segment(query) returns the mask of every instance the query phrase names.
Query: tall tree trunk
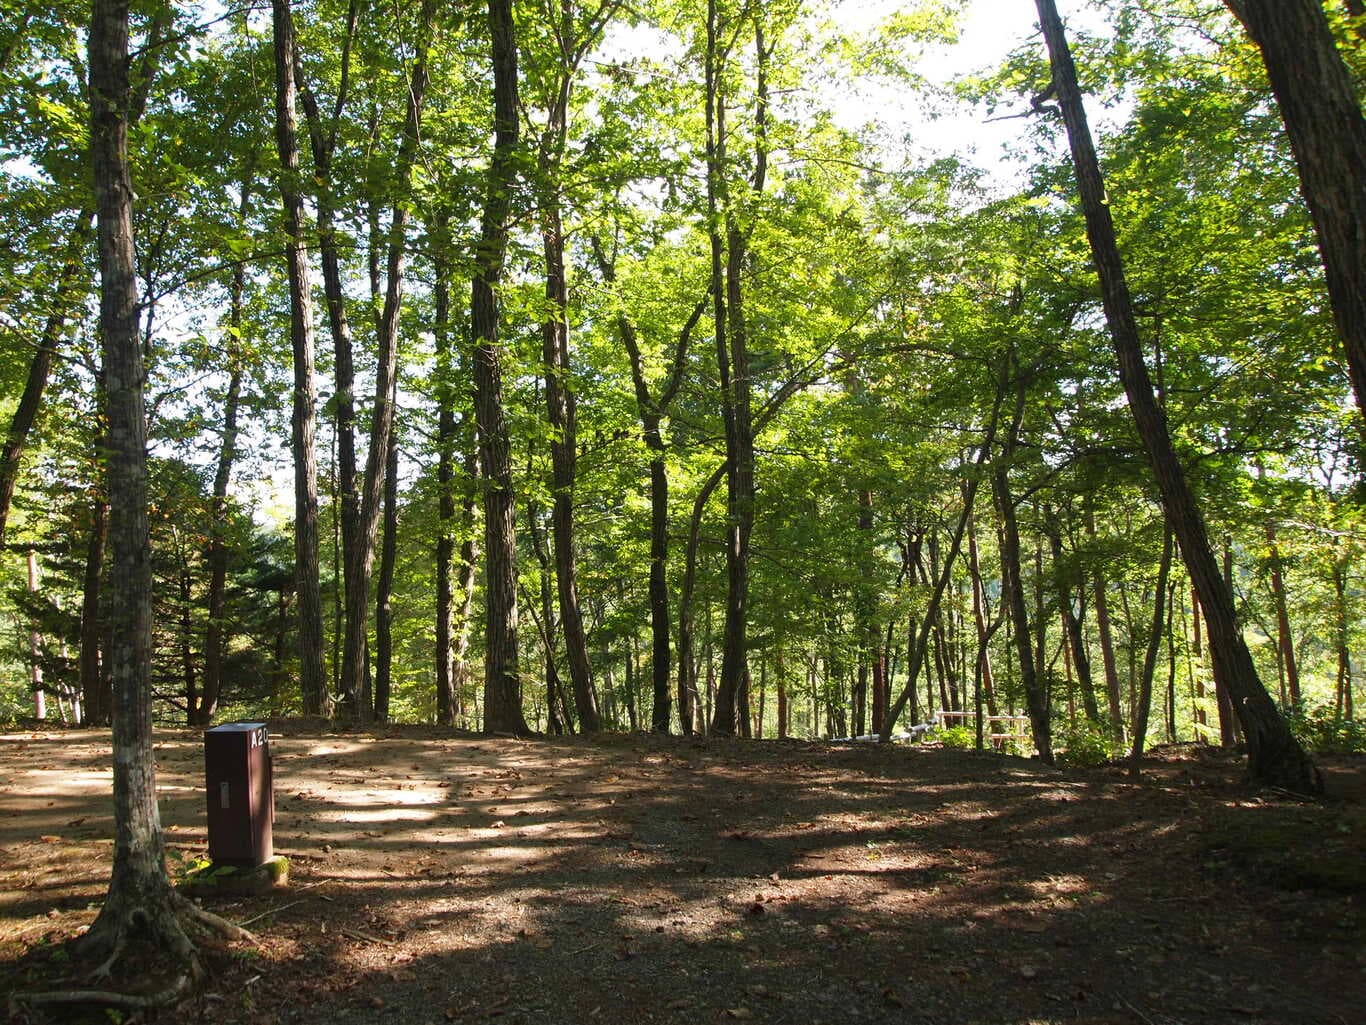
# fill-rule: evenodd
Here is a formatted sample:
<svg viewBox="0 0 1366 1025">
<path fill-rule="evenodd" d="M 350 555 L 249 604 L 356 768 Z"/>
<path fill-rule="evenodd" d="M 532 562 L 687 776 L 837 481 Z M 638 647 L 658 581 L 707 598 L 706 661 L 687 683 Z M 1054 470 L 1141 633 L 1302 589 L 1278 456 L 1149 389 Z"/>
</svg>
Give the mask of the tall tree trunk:
<svg viewBox="0 0 1366 1025">
<path fill-rule="evenodd" d="M 1067 129 L 1088 235 L 1101 284 L 1105 312 L 1128 401 L 1156 479 L 1168 523 L 1178 539 L 1187 570 L 1199 592 L 1206 617 L 1211 651 L 1225 678 L 1248 741 L 1250 774 L 1259 781 L 1301 793 L 1321 793 L 1323 780 L 1262 685 L 1237 623 L 1232 594 L 1221 577 L 1203 520 L 1168 432 L 1166 418 L 1156 401 L 1144 359 L 1104 185 L 1077 84 L 1075 69 L 1054 0 L 1035 0 L 1053 68 L 1054 83 Z"/>
<path fill-rule="evenodd" d="M 40 721 L 46 719 L 46 699 L 41 658 L 43 645 L 42 637 L 36 629 L 30 629 L 28 637 L 30 661 L 30 686 L 33 697 L 35 717 Z M 31 547 L 27 554 L 27 586 L 29 594 L 37 596 L 39 588 L 39 577 L 36 553 Z"/>
<path fill-rule="evenodd" d="M 475 348 L 474 369 L 476 418 L 479 430 L 481 463 L 484 474 L 486 613 L 484 732 L 527 735 L 530 731 L 523 716 L 517 645 L 518 622 L 515 509 L 509 429 L 503 405 L 501 348 L 499 341 L 499 307 L 496 293 L 503 276 L 519 130 L 517 54 L 511 0 L 488 0 L 494 89 L 494 146 L 471 292 L 471 315 Z"/>
<path fill-rule="evenodd" d="M 1115 743 L 1123 743 L 1125 723 L 1110 615 L 1107 580 L 1102 570 L 1098 567 L 1091 575 L 1093 603 L 1105 677 L 1110 734 Z M 1096 535 L 1093 510 L 1087 507 L 1084 521 L 1088 538 L 1094 542 Z"/>
<path fill-rule="evenodd" d="M 1289 615 L 1288 604 L 1283 572 L 1283 560 L 1278 546 L 1275 526 L 1269 523 L 1266 527 L 1266 537 L 1269 547 L 1270 577 L 1277 618 L 1278 646 L 1284 665 L 1285 680 L 1289 690 L 1290 707 L 1298 707 L 1301 703 L 1300 679 Z"/>
<path fill-rule="evenodd" d="M 392 598 L 397 550 L 398 518 L 397 478 L 399 449 L 396 432 L 392 432 L 389 439 L 384 491 L 383 528 L 376 600 L 376 669 L 374 681 L 374 717 L 376 722 L 388 723 L 391 697 L 393 652 L 392 628 L 393 618 Z"/>
<path fill-rule="evenodd" d="M 568 303 L 563 231 L 557 185 L 550 183 L 542 191 L 540 217 L 546 277 L 545 290 L 550 312 L 542 324 L 543 358 L 546 368 L 546 404 L 551 433 L 550 440 L 553 496 L 552 527 L 558 600 L 570 675 L 581 730 L 587 734 L 601 729 L 585 632 L 578 594 L 574 520 L 574 490 L 576 466 L 576 399 L 569 380 Z M 558 172 L 558 149 L 552 162 L 543 145 L 541 171 L 543 178 Z M 563 145 L 565 107 L 558 107 L 558 124 L 555 128 Z M 566 83 L 563 103 L 568 100 Z"/>
<path fill-rule="evenodd" d="M 1174 538 L 1170 527 L 1164 530 L 1163 547 L 1154 594 L 1154 604 L 1148 639 L 1139 684 L 1133 723 L 1133 742 L 1130 757 L 1130 774 L 1138 776 L 1150 718 L 1154 676 L 1167 612 L 1165 605 L 1168 588 L 1168 580 L 1173 557 Z"/>
<path fill-rule="evenodd" d="M 282 170 L 280 185 L 286 225 L 286 256 L 291 302 L 291 338 L 294 378 L 292 424 L 292 445 L 295 473 L 295 579 L 298 598 L 301 694 L 304 715 L 317 715 L 323 711 L 326 690 L 318 558 L 317 485 L 315 442 L 314 340 L 306 245 L 303 240 L 304 202 L 299 188 L 300 174 L 296 122 L 295 49 L 293 19 L 286 0 L 273 0 L 276 77 L 276 127 L 277 147 Z"/>
<path fill-rule="evenodd" d="M 234 267 L 230 284 L 228 329 L 226 333 L 225 347 L 229 366 L 229 380 L 224 402 L 223 428 L 212 493 L 212 520 L 208 555 L 209 583 L 207 598 L 207 622 L 204 651 L 203 694 L 195 723 L 205 725 L 211 722 L 222 688 L 223 650 L 226 624 L 224 620 L 228 550 L 226 537 L 228 525 L 228 490 L 237 450 L 238 418 L 242 388 L 244 355 L 242 341 L 245 264 L 238 262 Z M 248 210 L 254 164 L 253 159 L 243 180 L 238 212 L 240 222 L 245 220 Z"/>
<path fill-rule="evenodd" d="M 1015 448 L 1025 395 L 1022 381 L 1017 385 L 1016 410 L 1004 444 L 1001 458 L 993 465 L 993 486 L 1002 528 L 1001 551 L 1003 598 L 1011 620 L 1023 687 L 1035 745 L 1041 759 L 1048 764 L 1053 764 L 1049 699 L 1046 681 L 1038 676 L 1033 649 L 1034 645 L 1025 598 L 1021 569 L 1020 541 L 1014 499 L 1009 486 L 1008 465 Z"/>
<path fill-rule="evenodd" d="M 152 648 L 152 580 L 146 496 L 147 475 L 143 353 L 139 338 L 132 209 L 133 194 L 127 158 L 127 120 L 130 101 L 128 70 L 128 8 L 124 0 L 95 0 L 89 32 L 90 150 L 96 200 L 101 288 L 100 325 L 108 417 L 106 449 L 110 506 L 111 598 L 112 640 L 108 652 L 113 688 L 113 768 L 114 856 L 108 894 L 99 915 L 79 943 L 84 955 L 106 958 L 107 969 L 121 958 L 131 943 L 143 958 L 154 951 L 159 968 L 169 969 L 171 980 L 162 992 L 148 996 L 153 1005 L 179 1001 L 204 973 L 181 917 L 218 923 L 176 894 L 168 878 L 156 794 L 150 675 Z"/>
<path fill-rule="evenodd" d="M 737 472 L 733 465 L 738 457 L 730 351 L 726 337 L 728 325 L 723 222 L 727 186 L 725 177 L 726 143 L 725 104 L 721 78 L 723 59 L 720 37 L 722 32 L 717 0 L 708 0 L 705 77 L 708 233 L 710 242 L 712 310 L 727 458 L 724 467 L 727 485 L 727 576 L 728 598 L 726 624 L 735 619 L 742 634 L 744 629 L 743 589 L 747 582 L 747 564 L 740 549 L 740 525 L 735 516 Z M 727 735 L 735 733 L 734 697 L 738 686 L 740 666 L 725 664 L 723 651 L 723 701 L 709 718 L 711 731 Z M 732 617 L 731 599 L 741 602 L 738 616 Z M 732 674 L 728 681 L 725 675 L 728 668 Z"/>
<path fill-rule="evenodd" d="M 726 174 L 726 110 L 721 75 L 726 59 L 718 37 L 724 32 L 715 0 L 709 0 L 707 33 L 707 123 L 708 205 L 711 240 L 718 365 L 727 448 L 727 595 L 721 672 L 711 730 L 725 736 L 736 733 L 739 694 L 746 673 L 749 577 L 749 544 L 754 520 L 755 466 L 752 394 L 742 280 L 747 254 L 747 237 L 732 206 Z M 755 120 L 756 154 L 749 190 L 756 195 L 764 190 L 767 164 L 767 56 L 761 22 L 754 16 L 757 78 Z M 720 235 L 723 222 L 725 230 L 724 248 Z"/>
<path fill-rule="evenodd" d="M 434 331 L 436 351 L 436 392 L 438 408 L 437 465 L 438 523 L 436 554 L 435 660 L 436 664 L 436 718 L 439 725 L 454 726 L 456 710 L 452 640 L 453 611 L 452 562 L 454 543 L 455 498 L 453 491 L 453 471 L 456 437 L 454 362 L 451 343 L 449 268 L 444 248 L 449 243 L 444 216 L 433 229 L 435 251 L 433 258 Z"/>
<path fill-rule="evenodd" d="M 152 580 L 146 502 L 146 428 L 143 391 L 144 371 L 139 335 L 132 218 L 132 189 L 127 161 L 128 45 L 128 7 L 122 0 L 95 0 L 90 35 L 91 154 L 96 192 L 101 291 L 100 320 L 107 417 L 106 451 L 109 495 L 110 603 L 112 647 L 106 652 L 113 685 L 115 854 L 109 894 L 83 945 L 113 949 L 133 926 L 135 909 L 141 909 L 148 927 L 188 948 L 169 908 L 170 893 L 155 791 L 155 765 L 151 735 Z"/>
<path fill-rule="evenodd" d="M 669 685 L 671 658 L 669 591 L 667 579 L 668 541 L 668 482 L 666 450 L 662 429 L 663 419 L 682 382 L 692 333 L 707 308 L 705 299 L 696 305 L 678 336 L 665 381 L 658 398 L 652 396 L 646 379 L 644 362 L 635 325 L 623 312 L 616 319 L 617 334 L 628 354 L 642 435 L 650 454 L 651 559 L 648 591 L 651 614 L 652 652 L 652 701 L 651 728 L 652 732 L 668 734 L 670 726 L 670 694 Z M 689 697 L 688 680 L 679 675 L 679 727 L 685 736 L 693 732 L 693 703 Z M 594 249 L 603 278 L 609 284 L 615 283 L 615 267 L 595 237 Z"/>
<path fill-rule="evenodd" d="M 1352 669 L 1348 639 L 1348 626 L 1349 622 L 1346 596 L 1345 565 L 1340 553 L 1335 551 L 1332 570 L 1334 583 L 1335 643 L 1337 654 L 1336 702 L 1337 714 L 1348 721 L 1354 719 Z"/>
<path fill-rule="evenodd" d="M 338 522 L 340 536 L 341 586 L 337 601 L 336 645 L 341 648 L 347 597 L 356 585 L 348 576 L 355 559 L 359 508 L 355 438 L 355 383 L 353 334 L 347 310 L 338 239 L 332 168 L 340 126 L 348 102 L 353 44 L 361 6 L 360 0 L 350 0 L 341 45 L 339 87 L 330 115 L 326 121 L 311 90 L 304 79 L 299 53 L 291 55 L 296 87 L 305 116 L 313 164 L 313 178 L 318 187 L 315 199 L 318 243 L 323 283 L 323 292 L 334 357 L 334 394 L 331 402 L 336 443 L 336 500 L 340 507 Z M 338 690 L 341 682 L 341 658 L 335 659 L 334 668 Z"/>
<path fill-rule="evenodd" d="M 1066 637 L 1064 642 L 1070 647 L 1072 664 L 1075 668 L 1085 714 L 1090 723 L 1099 724 L 1100 718 L 1091 671 L 1090 659 L 1085 640 L 1083 623 L 1074 608 L 1072 591 L 1063 572 L 1063 555 L 1061 527 L 1050 510 L 1046 510 L 1044 520 L 1049 539 Z"/>
<path fill-rule="evenodd" d="M 692 605 L 696 579 L 700 525 L 708 500 L 725 475 L 725 463 L 715 469 L 695 497 L 689 524 L 689 531 L 685 552 L 685 568 L 679 596 L 678 663 L 679 667 L 680 713 L 683 735 L 690 736 L 694 731 L 696 714 L 699 706 L 693 650 L 693 620 Z M 708 632 L 706 647 L 710 674 L 710 633 Z M 703 721 L 710 721 L 710 715 L 703 715 Z M 709 680 L 707 692 L 709 697 L 711 688 Z"/>
<path fill-rule="evenodd" d="M 1318 235 L 1334 317 L 1341 338 L 1358 407 L 1366 414 L 1366 126 L 1351 72 L 1337 46 L 1320 0 L 1225 0 L 1261 50 L 1272 89 L 1278 101 L 1299 172 L 1302 191 Z"/>
<path fill-rule="evenodd" d="M 378 326 L 378 352 L 374 407 L 354 545 L 348 554 L 345 631 L 338 714 L 352 721 L 367 721 L 374 711 L 365 700 L 369 596 L 377 532 L 383 507 L 395 412 L 398 338 L 406 262 L 406 229 L 411 209 L 410 194 L 428 78 L 427 60 L 432 38 L 436 0 L 423 0 L 418 23 L 413 67 L 409 79 L 404 130 L 396 160 L 395 175 L 398 182 L 387 239 L 386 284 L 384 303 Z"/>
<path fill-rule="evenodd" d="M 91 508 L 91 522 L 83 574 L 79 661 L 79 684 L 84 712 L 82 725 L 104 725 L 110 723 L 111 705 L 102 649 L 103 627 L 102 607 L 103 571 L 107 537 L 108 503 L 104 493 L 93 497 Z"/>
</svg>

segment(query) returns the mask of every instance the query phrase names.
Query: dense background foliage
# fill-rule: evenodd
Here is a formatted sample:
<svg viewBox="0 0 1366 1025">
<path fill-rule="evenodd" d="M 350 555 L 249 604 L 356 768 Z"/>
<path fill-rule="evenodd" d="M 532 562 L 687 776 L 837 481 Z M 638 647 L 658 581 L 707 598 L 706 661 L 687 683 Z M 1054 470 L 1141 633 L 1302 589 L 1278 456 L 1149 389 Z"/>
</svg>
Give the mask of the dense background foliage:
<svg viewBox="0 0 1366 1025">
<path fill-rule="evenodd" d="M 555 548 L 553 445 L 571 444 L 577 593 L 597 704 L 607 728 L 650 729 L 660 651 L 651 634 L 651 463 L 665 470 L 670 729 L 708 729 L 722 669 L 730 539 L 738 517 L 750 519 L 741 732 L 837 737 L 881 729 L 889 702 L 911 685 L 903 726 L 942 710 L 1021 711 L 1020 649 L 1002 605 L 1003 502 L 1017 517 L 1035 672 L 1048 683 L 1055 730 L 1074 759 L 1105 757 L 1127 736 L 1151 635 L 1164 526 L 1113 363 L 1040 42 L 1027 37 L 996 67 L 963 66 L 949 86 L 922 78 L 920 58 L 946 52 L 963 4 L 906 4 L 875 24 L 830 4 L 522 1 L 515 5 L 521 103 L 499 339 L 515 492 L 521 693 L 527 722 L 537 730 L 576 728 Z M 1315 746 L 1360 747 L 1352 687 L 1364 639 L 1359 430 L 1327 305 L 1316 243 L 1258 55 L 1220 3 L 1115 0 L 1075 12 L 1078 62 L 1105 129 L 1099 144 L 1147 352 L 1177 443 L 1219 546 L 1262 677 Z M 389 250 L 408 258 L 399 322 L 391 513 L 380 526 L 368 646 L 379 702 L 367 690 L 357 714 L 423 722 L 437 717 L 438 548 L 455 562 L 451 641 L 457 724 L 483 726 L 483 492 L 475 449 L 470 302 L 492 144 L 492 80 L 482 7 L 438 4 L 413 158 L 401 156 L 423 14 L 414 6 L 311 0 L 297 5 L 304 171 L 315 272 L 324 652 L 334 695 L 342 690 L 344 434 L 353 433 L 362 472 L 370 432 Z M 133 162 L 151 441 L 159 716 L 180 723 L 202 708 L 211 626 L 221 637 L 219 718 L 300 710 L 291 484 L 289 316 L 273 114 L 275 75 L 268 13 L 151 2 L 135 5 Z M 0 717 L 31 716 L 37 686 L 52 718 L 100 721 L 105 507 L 81 7 L 5 0 L 0 40 L 0 418 L 13 420 L 40 353 L 52 354 L 40 408 L 23 453 L 0 561 Z M 1191 587 L 1177 562 L 1160 619 L 1149 742 L 1220 738 L 1219 711 Z M 1019 115 L 1009 164 L 958 151 L 929 158 L 874 108 L 886 100 L 970 122 Z M 341 375 L 317 250 L 331 246 L 355 352 L 354 392 Z M 729 408 L 747 390 L 754 489 L 728 498 Z M 731 366 L 718 365 L 712 242 L 740 255 L 727 273 Z M 563 307 L 546 288 L 546 216 L 561 220 L 568 286 Z M 574 434 L 548 413 L 547 384 L 573 395 Z M 545 328 L 563 322 L 568 365 L 546 359 Z M 699 707 L 679 719 L 680 686 Z M 747 351 L 735 363 L 736 310 Z M 1329 5 L 1346 35 L 1348 6 Z"/>
</svg>

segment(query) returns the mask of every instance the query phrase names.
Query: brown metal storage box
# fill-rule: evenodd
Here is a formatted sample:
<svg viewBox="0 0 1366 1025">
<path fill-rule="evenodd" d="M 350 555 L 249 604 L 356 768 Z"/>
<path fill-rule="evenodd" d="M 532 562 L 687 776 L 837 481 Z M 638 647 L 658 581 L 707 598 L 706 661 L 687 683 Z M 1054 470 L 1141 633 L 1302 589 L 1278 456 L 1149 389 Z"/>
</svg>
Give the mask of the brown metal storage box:
<svg viewBox="0 0 1366 1025">
<path fill-rule="evenodd" d="M 243 866 L 260 866 L 273 857 L 272 825 L 274 816 L 271 762 L 267 727 L 262 723 L 231 723 L 205 731 L 205 745 L 209 854 L 214 863 Z"/>
</svg>

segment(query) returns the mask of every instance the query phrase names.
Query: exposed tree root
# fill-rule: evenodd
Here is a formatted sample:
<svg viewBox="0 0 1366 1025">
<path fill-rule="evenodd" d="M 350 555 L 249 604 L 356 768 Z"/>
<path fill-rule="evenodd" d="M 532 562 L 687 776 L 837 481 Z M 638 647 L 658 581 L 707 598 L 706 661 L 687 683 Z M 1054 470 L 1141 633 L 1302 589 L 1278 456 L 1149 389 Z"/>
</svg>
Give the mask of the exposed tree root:
<svg viewBox="0 0 1366 1025">
<path fill-rule="evenodd" d="M 76 989 L 14 994 L 11 998 L 9 1013 L 17 1018 L 20 1007 L 63 1006 L 80 1005 L 109 1007 L 128 1010 L 155 1010 L 173 1006 L 193 995 L 202 977 L 202 968 L 196 966 L 195 970 L 182 973 L 161 990 L 146 994 L 134 994 L 102 989 Z"/>
<path fill-rule="evenodd" d="M 60 1005 L 87 1005 L 129 1010 L 155 1010 L 173 1006 L 194 995 L 205 979 L 205 970 L 197 946 L 220 946 L 225 942 L 258 942 L 252 933 L 201 908 L 179 894 L 168 890 L 165 905 L 158 908 L 138 906 L 117 914 L 106 908 L 90 932 L 77 943 L 89 957 L 104 955 L 103 961 L 88 974 L 89 981 L 98 983 L 114 978 L 114 967 L 129 954 L 154 953 L 156 964 L 173 966 L 167 984 L 150 992 L 124 992 L 111 988 L 81 988 L 12 994 L 9 1013 L 17 1018 L 18 1008 Z"/>
</svg>

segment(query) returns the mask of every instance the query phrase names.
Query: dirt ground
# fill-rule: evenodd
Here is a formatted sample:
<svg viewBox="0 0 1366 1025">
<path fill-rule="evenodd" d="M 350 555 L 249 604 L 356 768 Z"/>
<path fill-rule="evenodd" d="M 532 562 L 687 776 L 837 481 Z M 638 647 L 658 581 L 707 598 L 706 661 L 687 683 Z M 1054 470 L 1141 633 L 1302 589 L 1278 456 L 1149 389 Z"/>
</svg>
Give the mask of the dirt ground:
<svg viewBox="0 0 1366 1025">
<path fill-rule="evenodd" d="M 514 742 L 409 727 L 365 736 L 274 723 L 278 849 L 293 863 L 290 887 L 261 898 L 206 901 L 206 906 L 253 929 L 261 944 L 214 956 L 207 992 L 157 1021 L 231 1023 L 697 1023 L 739 1020 L 814 1025 L 854 1022 L 1354 1025 L 1366 1020 L 1366 762 L 1341 760 L 1325 766 L 1334 798 L 1318 806 L 1241 788 L 1236 759 L 1192 748 L 1159 749 L 1138 785 L 1113 768 L 1059 772 L 1027 760 L 938 749 L 629 737 Z M 0 736 L 0 992 L 57 984 L 70 963 L 61 944 L 91 922 L 106 884 L 111 848 L 108 735 L 52 732 Z M 191 731 L 158 734 L 162 816 L 172 852 L 187 858 L 206 851 L 201 735 Z M 66 1010 L 20 1020 L 110 1022 Z"/>
</svg>

